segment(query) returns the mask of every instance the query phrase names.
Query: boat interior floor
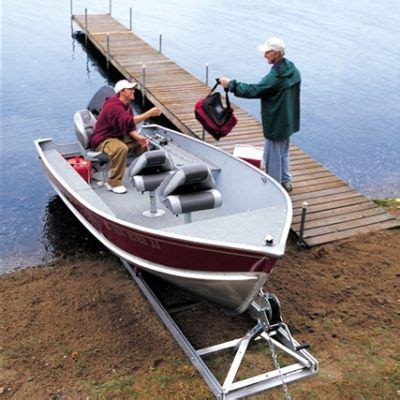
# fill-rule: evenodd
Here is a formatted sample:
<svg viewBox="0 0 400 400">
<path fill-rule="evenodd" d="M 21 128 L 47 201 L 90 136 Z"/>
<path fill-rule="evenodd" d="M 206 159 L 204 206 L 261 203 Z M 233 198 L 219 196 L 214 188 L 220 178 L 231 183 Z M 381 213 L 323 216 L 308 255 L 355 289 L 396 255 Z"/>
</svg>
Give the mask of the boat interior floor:
<svg viewBox="0 0 400 400">
<path fill-rule="evenodd" d="M 64 146 L 56 147 L 51 141 L 42 145 L 45 151 L 47 159 L 54 169 L 69 186 L 71 191 L 76 192 L 85 203 L 89 204 L 97 210 L 111 217 L 115 217 L 123 221 L 147 228 L 160 230 L 173 234 L 228 243 L 240 244 L 260 248 L 265 246 L 264 240 L 267 235 L 273 236 L 275 243 L 279 243 L 284 229 L 287 217 L 286 208 L 272 201 L 267 202 L 268 198 L 264 202 L 262 196 L 267 196 L 266 192 L 254 199 L 252 195 L 253 181 L 247 181 L 239 187 L 238 178 L 231 173 L 232 178 L 227 182 L 226 177 L 231 172 L 228 166 L 225 173 L 210 166 L 211 171 L 216 175 L 217 189 L 221 189 L 222 197 L 222 206 L 217 208 L 192 212 L 192 222 L 186 224 L 184 215 L 175 216 L 157 200 L 157 208 L 162 209 L 166 212 L 161 216 L 151 218 L 144 216 L 143 212 L 150 209 L 150 200 L 148 192 L 142 193 L 136 190 L 129 181 L 127 167 L 124 178 L 124 184 L 129 191 L 124 194 L 116 194 L 110 191 L 104 186 L 99 186 L 98 181 L 93 180 L 89 186 L 68 164 L 61 154 L 68 147 Z M 174 148 L 175 154 L 179 151 L 180 160 L 185 155 L 186 164 L 193 161 L 181 150 Z"/>
<path fill-rule="evenodd" d="M 143 211 L 150 209 L 149 192 L 142 193 L 133 188 L 128 180 L 127 174 L 125 174 L 124 185 L 128 188 L 128 192 L 124 194 L 115 194 L 104 187 L 99 187 L 96 183 L 92 184 L 92 189 L 117 218 L 135 224 L 153 229 L 159 229 L 172 233 L 204 239 L 212 239 L 227 242 L 256 246 L 263 246 L 263 240 L 267 234 L 278 239 L 285 221 L 285 213 L 280 206 L 273 206 L 233 213 L 222 208 L 192 212 L 192 223 L 185 223 L 183 215 L 175 216 L 157 200 L 157 208 L 166 211 L 162 216 L 149 218 L 143 215 Z"/>
</svg>

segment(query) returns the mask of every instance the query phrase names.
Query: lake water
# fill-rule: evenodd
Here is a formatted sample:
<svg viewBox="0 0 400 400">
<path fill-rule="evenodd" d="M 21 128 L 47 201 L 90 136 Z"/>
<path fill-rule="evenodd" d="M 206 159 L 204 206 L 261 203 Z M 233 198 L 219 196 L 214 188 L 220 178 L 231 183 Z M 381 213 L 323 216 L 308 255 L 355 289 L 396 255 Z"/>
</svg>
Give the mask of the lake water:
<svg viewBox="0 0 400 400">
<path fill-rule="evenodd" d="M 302 73 L 302 128 L 292 139 L 296 144 L 364 194 L 374 197 L 400 197 L 400 88 L 399 5 L 395 0 L 349 2 L 344 0 L 314 2 L 310 5 L 298 0 L 288 2 L 257 0 L 248 1 L 172 0 L 165 2 L 153 0 L 120 0 L 112 3 L 112 15 L 129 27 L 129 8 L 133 7 L 133 30 L 157 49 L 159 33 L 163 34 L 163 53 L 199 78 L 204 79 L 206 62 L 210 64 L 210 77 L 226 76 L 248 82 L 257 81 L 270 69 L 256 47 L 270 36 L 281 36 L 287 43 L 287 57 L 295 62 Z M 31 265 L 74 248 L 85 249 L 94 246 L 88 234 L 80 229 L 74 218 L 59 202 L 43 174 L 33 144 L 35 137 L 53 137 L 58 143 L 72 139 L 72 116 L 75 111 L 84 107 L 97 89 L 107 82 L 106 74 L 94 59 L 89 58 L 84 46 L 71 38 L 70 2 L 5 0 L 2 9 L 2 106 L 0 220 L 1 273 L 14 267 Z M 102 13 L 108 12 L 109 1 L 74 1 L 74 13 Z M 259 102 L 233 98 L 234 102 L 259 118 Z"/>
</svg>

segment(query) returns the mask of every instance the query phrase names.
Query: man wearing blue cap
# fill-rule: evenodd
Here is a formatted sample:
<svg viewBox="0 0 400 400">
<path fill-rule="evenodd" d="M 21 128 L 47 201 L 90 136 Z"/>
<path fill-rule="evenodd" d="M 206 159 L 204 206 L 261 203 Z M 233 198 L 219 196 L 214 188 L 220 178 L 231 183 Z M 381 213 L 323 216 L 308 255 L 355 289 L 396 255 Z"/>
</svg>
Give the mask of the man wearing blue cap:
<svg viewBox="0 0 400 400">
<path fill-rule="evenodd" d="M 299 130 L 300 124 L 300 90 L 301 78 L 300 73 L 293 63 L 285 58 L 285 45 L 282 39 L 273 37 L 266 40 L 266 42 L 258 47 L 272 68 L 268 74 L 262 78 L 260 82 L 253 84 L 244 83 L 224 77 L 219 79 L 221 85 L 239 97 L 248 98 L 261 98 L 261 115 L 265 141 L 264 150 L 264 160 L 267 173 L 280 183 L 289 193 L 292 189 L 289 159 L 289 150 L 290 136 Z"/>
</svg>

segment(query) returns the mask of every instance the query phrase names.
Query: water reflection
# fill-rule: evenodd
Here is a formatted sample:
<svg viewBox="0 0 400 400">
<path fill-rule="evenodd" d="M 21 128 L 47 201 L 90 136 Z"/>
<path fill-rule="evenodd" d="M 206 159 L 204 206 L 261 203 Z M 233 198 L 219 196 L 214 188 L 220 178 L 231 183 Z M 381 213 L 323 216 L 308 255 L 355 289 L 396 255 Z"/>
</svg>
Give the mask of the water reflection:
<svg viewBox="0 0 400 400">
<path fill-rule="evenodd" d="M 72 47 L 72 55 L 71 59 L 74 60 L 75 60 L 75 48 L 76 46 L 75 42 L 76 40 L 74 35 L 71 29 L 71 33 Z M 72 27 L 71 28 L 72 30 Z"/>
<path fill-rule="evenodd" d="M 42 232 L 42 237 L 41 241 L 45 249 L 45 259 L 49 260 L 53 258 L 66 257 L 82 254 L 94 254 L 100 251 L 106 251 L 99 241 L 94 238 L 72 213 L 57 195 L 51 198 L 46 206 L 44 214 L 44 222 Z"/>
<path fill-rule="evenodd" d="M 90 81 L 93 72 L 92 69 L 94 68 L 96 74 L 99 73 L 107 80 L 107 84 L 112 85 L 118 80 L 122 78 L 121 74 L 117 71 L 112 68 L 107 68 L 107 64 L 105 58 L 100 54 L 98 50 L 91 42 L 87 42 L 86 35 L 81 31 L 77 31 L 72 33 L 73 46 L 72 49 L 72 59 L 74 59 L 74 54 L 76 50 L 76 41 L 80 46 L 80 50 L 86 55 L 85 62 L 85 67 L 87 79 Z"/>
<path fill-rule="evenodd" d="M 87 55 L 86 62 L 86 69 L 87 77 L 90 81 L 91 75 L 90 64 L 89 59 L 89 55 Z"/>
</svg>

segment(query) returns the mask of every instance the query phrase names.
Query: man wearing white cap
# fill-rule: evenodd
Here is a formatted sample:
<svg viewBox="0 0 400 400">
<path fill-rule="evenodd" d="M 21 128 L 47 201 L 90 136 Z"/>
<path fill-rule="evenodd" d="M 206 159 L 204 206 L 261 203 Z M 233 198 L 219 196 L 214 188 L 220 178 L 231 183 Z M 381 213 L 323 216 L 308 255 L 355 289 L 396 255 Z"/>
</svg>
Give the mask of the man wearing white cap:
<svg viewBox="0 0 400 400">
<path fill-rule="evenodd" d="M 219 79 L 221 85 L 239 97 L 248 98 L 261 98 L 261 115 L 265 141 L 264 150 L 264 160 L 267 173 L 280 183 L 287 191 L 291 191 L 292 187 L 289 160 L 289 137 L 300 129 L 300 90 L 301 78 L 300 73 L 293 63 L 285 58 L 285 45 L 282 39 L 273 37 L 266 40 L 266 42 L 258 47 L 268 62 L 272 67 L 269 73 L 257 83 L 249 84 L 223 77 Z"/>
<path fill-rule="evenodd" d="M 92 148 L 105 153 L 109 156 L 110 162 L 110 168 L 109 177 L 106 184 L 107 189 L 114 193 L 121 194 L 126 193 L 127 189 L 123 184 L 123 178 L 126 166 L 128 150 L 139 154 L 147 150 L 148 146 L 147 138 L 138 134 L 136 130 L 136 124 L 154 116 L 158 116 L 162 113 L 159 108 L 155 107 L 135 117 L 132 109 L 131 102 L 134 98 L 134 93 L 136 84 L 127 80 L 120 80 L 115 85 L 114 90 L 116 94 L 106 99 L 96 123 L 95 129 L 91 137 L 90 142 Z"/>
</svg>

